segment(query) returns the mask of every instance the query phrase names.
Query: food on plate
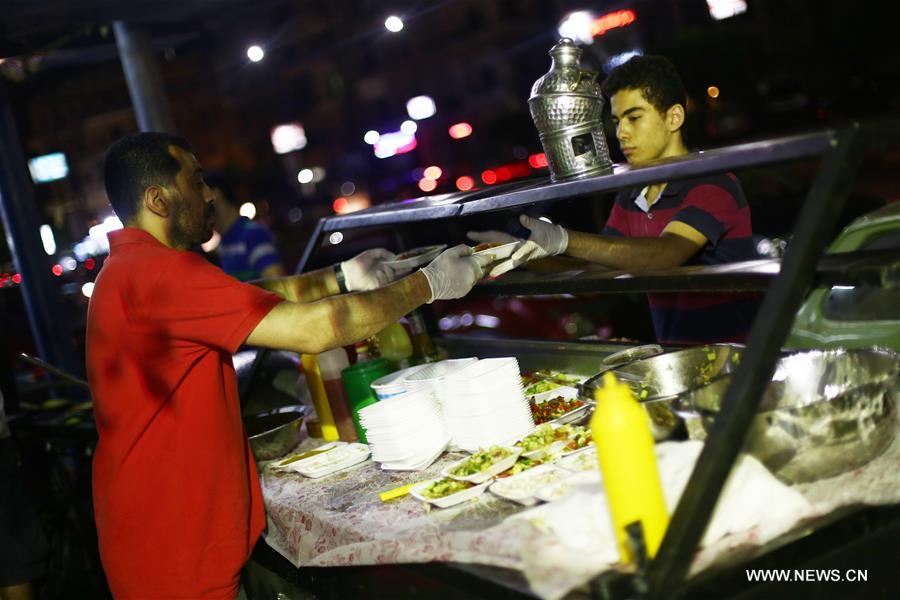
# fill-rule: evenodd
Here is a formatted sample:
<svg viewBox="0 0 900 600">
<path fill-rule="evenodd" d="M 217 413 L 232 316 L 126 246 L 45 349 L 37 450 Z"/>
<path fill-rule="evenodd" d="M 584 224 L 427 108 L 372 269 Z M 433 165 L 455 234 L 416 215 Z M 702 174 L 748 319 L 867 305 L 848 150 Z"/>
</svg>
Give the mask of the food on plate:
<svg viewBox="0 0 900 600">
<path fill-rule="evenodd" d="M 445 478 L 434 481 L 426 487 L 421 492 L 423 496 L 432 499 L 442 498 L 473 487 L 472 483 Z"/>
<path fill-rule="evenodd" d="M 523 386 L 525 386 L 525 395 L 528 396 L 552 390 L 559 387 L 568 386 L 582 381 L 585 378 L 576 375 L 550 370 L 540 370 L 532 372 L 526 372 L 521 375 Z"/>
<path fill-rule="evenodd" d="M 571 455 L 566 457 L 559 462 L 559 466 L 572 471 L 590 471 L 599 469 L 597 454 L 595 451 L 586 450 L 586 451 Z"/>
<path fill-rule="evenodd" d="M 542 469 L 537 469 L 519 476 L 499 481 L 490 488 L 493 493 L 504 498 L 520 501 L 531 497 L 536 490 L 559 481 L 572 475 L 568 472 L 548 466 Z"/>
<path fill-rule="evenodd" d="M 394 258 L 394 261 L 399 261 L 417 257 L 428 253 L 433 250 L 433 246 L 427 246 L 406 251 L 399 254 Z"/>
<path fill-rule="evenodd" d="M 514 465 L 505 471 L 497 475 L 497 478 L 505 478 L 528 470 L 542 464 L 542 460 L 535 458 L 519 457 Z"/>
<path fill-rule="evenodd" d="M 485 450 L 480 450 L 461 462 L 450 471 L 450 475 L 457 477 L 464 477 L 476 474 L 485 471 L 498 462 L 508 457 L 512 454 L 509 449 L 499 446 L 493 446 Z"/>
<path fill-rule="evenodd" d="M 571 428 L 572 430 L 569 435 L 569 441 L 565 447 L 565 451 L 574 451 L 585 447 L 592 442 L 592 432 L 586 427 L 576 426 Z"/>
<path fill-rule="evenodd" d="M 542 424 L 551 421 L 585 405 L 583 401 L 576 399 L 567 400 L 561 395 L 541 403 L 530 402 L 531 411 L 535 424 Z"/>
<path fill-rule="evenodd" d="M 481 243 L 473 247 L 473 252 L 480 252 L 488 249 L 498 247 L 506 244 L 502 242 L 495 242 L 493 243 Z"/>
</svg>

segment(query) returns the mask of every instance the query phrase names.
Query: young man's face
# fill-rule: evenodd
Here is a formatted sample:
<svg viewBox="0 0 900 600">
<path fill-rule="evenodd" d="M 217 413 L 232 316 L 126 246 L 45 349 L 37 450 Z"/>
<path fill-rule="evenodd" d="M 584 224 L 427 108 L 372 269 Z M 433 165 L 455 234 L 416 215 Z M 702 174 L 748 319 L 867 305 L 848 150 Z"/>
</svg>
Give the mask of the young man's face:
<svg viewBox="0 0 900 600">
<path fill-rule="evenodd" d="M 662 113 L 646 100 L 641 90 L 635 89 L 623 89 L 613 95 L 610 100 L 612 117 L 616 127 L 616 135 L 622 151 L 630 165 L 639 166 L 651 163 L 657 160 L 681 154 L 680 121 L 674 129 L 670 113 L 677 105 Z"/>
<path fill-rule="evenodd" d="M 169 146 L 169 152 L 179 163 L 181 167 L 175 178 L 174 192 L 175 198 L 170 221 L 170 235 L 173 246 L 186 248 L 206 242 L 212 237 L 215 222 L 214 195 L 203 179 L 201 166 L 193 154 L 177 146 Z"/>
</svg>

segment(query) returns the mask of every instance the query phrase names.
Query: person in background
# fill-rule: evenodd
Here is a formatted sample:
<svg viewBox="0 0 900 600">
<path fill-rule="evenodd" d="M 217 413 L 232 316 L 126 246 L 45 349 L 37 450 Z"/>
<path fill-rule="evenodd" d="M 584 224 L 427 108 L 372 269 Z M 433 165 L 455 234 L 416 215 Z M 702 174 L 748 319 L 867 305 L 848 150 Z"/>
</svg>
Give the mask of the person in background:
<svg viewBox="0 0 900 600">
<path fill-rule="evenodd" d="M 489 274 L 495 277 L 531 260 L 562 254 L 616 269 L 634 270 L 667 268 L 682 265 L 710 265 L 758 258 L 752 238 L 750 209 L 738 180 L 731 172 L 695 177 L 674 182 L 659 182 L 640 188 L 623 190 L 617 195 L 612 211 L 600 235 L 576 231 L 525 215 L 519 221 L 532 233 L 510 259 L 494 267 Z M 689 153 L 682 132 L 685 121 L 686 91 L 672 63 L 662 56 L 636 56 L 612 71 L 602 86 L 609 103 L 619 145 L 630 167 L 643 167 L 683 156 Z M 673 294 L 647 294 L 657 339 L 661 342 L 683 344 L 744 341 L 758 309 L 758 297 L 753 294 L 713 294 L 681 293 Z M 501 241 L 513 238 L 498 236 L 496 232 L 469 232 L 475 241 Z"/>
<path fill-rule="evenodd" d="M 44 531 L 29 495 L 19 453 L 14 444 L 4 411 L 4 396 L 0 390 L 0 600 L 30 600 L 34 597 L 33 582 L 45 575 L 45 561 L 48 550 Z"/>
<path fill-rule="evenodd" d="M 93 496 L 101 559 L 111 591 L 116 598 L 236 598 L 239 573 L 264 528 L 265 516 L 255 463 L 242 424 L 232 354 L 243 344 L 314 354 L 368 338 L 425 302 L 463 297 L 483 274 L 469 246 L 461 245 L 445 250 L 427 266 L 391 283 L 394 273 L 382 263 L 393 254 L 374 248 L 340 264 L 296 276 L 261 280 L 252 285 L 240 282 L 189 249 L 212 238 L 215 196 L 204 180 L 202 169 L 185 139 L 162 133 L 146 132 L 123 137 L 109 148 L 103 167 L 108 198 L 125 228 L 109 233 L 110 253 L 97 277 L 88 308 L 87 369 L 99 438 L 93 461 Z"/>
<path fill-rule="evenodd" d="M 220 267 L 228 274 L 242 281 L 250 281 L 256 279 L 282 277 L 286 274 L 271 231 L 262 224 L 252 221 L 238 213 L 241 204 L 227 180 L 220 173 L 210 172 L 204 174 L 204 178 L 215 196 L 214 208 L 216 217 L 216 228 L 221 235 L 221 240 L 217 249 Z"/>
</svg>

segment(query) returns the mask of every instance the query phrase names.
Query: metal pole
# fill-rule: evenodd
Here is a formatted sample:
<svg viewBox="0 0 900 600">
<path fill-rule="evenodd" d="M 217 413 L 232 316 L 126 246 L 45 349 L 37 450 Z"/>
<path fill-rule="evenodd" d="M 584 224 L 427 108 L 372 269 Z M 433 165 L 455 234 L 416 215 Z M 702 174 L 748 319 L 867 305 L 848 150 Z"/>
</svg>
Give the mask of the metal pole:
<svg viewBox="0 0 900 600">
<path fill-rule="evenodd" d="M 26 310 L 38 352 L 43 359 L 69 372 L 79 374 L 83 372 L 83 366 L 77 358 L 64 317 L 60 291 L 52 280 L 50 260 L 44 250 L 39 234 L 41 222 L 13 114 L 13 108 L 4 83 L 0 78 L 0 214 L 15 267 L 22 278 L 20 283 Z"/>
<path fill-rule="evenodd" d="M 130 96 L 140 131 L 155 131 L 175 133 L 174 124 L 165 95 L 159 70 L 148 34 L 139 28 L 121 21 L 115 21 L 113 25 L 118 49 Z"/>
<path fill-rule="evenodd" d="M 746 351 L 721 404 L 721 408 L 680 501 L 677 506 L 659 552 L 649 566 L 646 579 L 651 598 L 670 597 L 684 580 L 727 478 L 742 447 L 752 419 L 757 409 L 797 310 L 812 282 L 817 260 L 834 231 L 862 156 L 858 143 L 858 126 L 838 134 L 830 151 L 825 154 L 798 220 L 798 227 L 784 260 L 781 271 L 768 292 L 749 336 Z"/>
</svg>

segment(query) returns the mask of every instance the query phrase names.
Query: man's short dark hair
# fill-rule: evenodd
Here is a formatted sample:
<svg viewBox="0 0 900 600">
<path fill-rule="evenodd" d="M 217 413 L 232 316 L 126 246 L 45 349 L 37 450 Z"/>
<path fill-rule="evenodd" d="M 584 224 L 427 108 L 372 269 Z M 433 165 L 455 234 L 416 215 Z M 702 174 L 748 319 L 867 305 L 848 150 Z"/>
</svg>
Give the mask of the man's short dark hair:
<svg viewBox="0 0 900 600">
<path fill-rule="evenodd" d="M 662 114 L 677 103 L 686 108 L 686 94 L 683 82 L 673 64 L 666 57 L 654 55 L 633 56 L 626 62 L 613 70 L 602 84 L 603 93 L 608 99 L 620 91 L 630 89 L 639 90 L 647 101 Z"/>
<path fill-rule="evenodd" d="M 184 138 L 160 132 L 144 132 L 129 135 L 118 140 L 108 149 L 104 163 L 104 179 L 107 196 L 118 218 L 124 224 L 132 222 L 137 213 L 140 202 L 145 189 L 152 185 L 168 186 L 174 184 L 174 179 L 180 168 L 180 164 L 169 152 L 169 146 L 176 146 L 188 151 L 192 150 L 189 143 Z"/>
<path fill-rule="evenodd" d="M 211 189 L 217 189 L 221 192 L 224 199 L 228 204 L 235 207 L 239 207 L 241 203 L 238 199 L 233 187 L 226 176 L 222 172 L 216 171 L 205 171 L 203 176 L 206 183 Z"/>
</svg>

